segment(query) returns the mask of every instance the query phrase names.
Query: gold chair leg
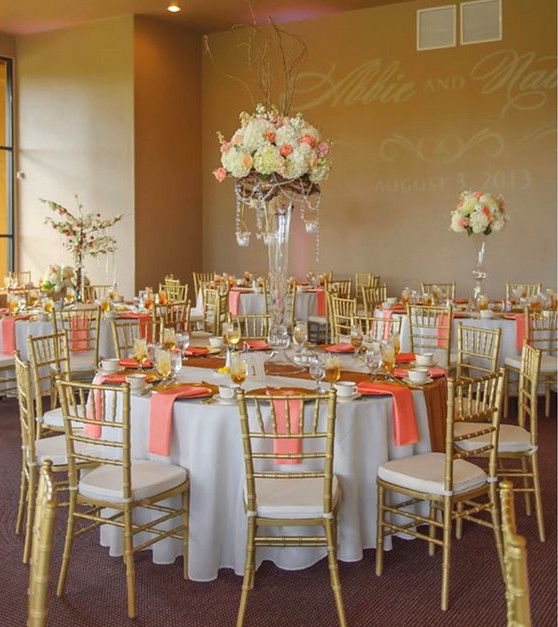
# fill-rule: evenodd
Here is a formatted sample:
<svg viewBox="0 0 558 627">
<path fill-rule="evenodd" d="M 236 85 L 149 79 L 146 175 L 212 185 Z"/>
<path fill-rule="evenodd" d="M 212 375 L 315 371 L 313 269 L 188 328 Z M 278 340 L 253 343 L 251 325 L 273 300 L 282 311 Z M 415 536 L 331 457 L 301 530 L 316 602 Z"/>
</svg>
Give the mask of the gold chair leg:
<svg viewBox="0 0 558 627">
<path fill-rule="evenodd" d="M 461 514 L 463 510 L 463 503 L 459 502 L 457 505 L 457 512 L 458 516 L 456 519 L 456 528 L 455 533 L 456 539 L 461 540 L 463 533 L 463 518 L 458 514 Z"/>
<path fill-rule="evenodd" d="M 526 491 L 524 493 L 525 511 L 527 516 L 531 516 L 531 505 L 530 492 Z M 527 460 L 525 457 L 521 457 L 521 462 L 522 471 L 525 475 L 529 472 Z M 527 490 L 530 488 L 529 481 L 529 477 L 525 476 L 522 479 L 523 489 Z"/>
<path fill-rule="evenodd" d="M 252 570 L 254 566 L 256 523 L 255 517 L 252 516 L 248 518 L 247 542 L 244 573 L 241 596 L 236 623 L 237 627 L 242 627 L 244 623 L 244 618 L 246 610 L 248 595 L 251 587 L 252 579 Z"/>
<path fill-rule="evenodd" d="M 437 510 L 434 505 L 434 501 L 429 501 L 429 518 L 432 520 L 437 520 Z M 429 524 L 429 538 L 436 538 L 436 526 L 432 524 Z M 430 556 L 433 556 L 435 554 L 435 550 L 436 544 L 433 542 L 428 542 L 428 551 Z"/>
<path fill-rule="evenodd" d="M 62 597 L 64 593 L 66 582 L 69 563 L 73 545 L 75 521 L 74 518 L 74 513 L 76 506 L 76 497 L 74 491 L 70 491 L 69 496 L 68 513 L 67 526 L 64 549 L 57 587 L 57 596 Z"/>
<path fill-rule="evenodd" d="M 341 627 L 346 627 L 347 624 L 345 614 L 341 591 L 341 587 L 339 577 L 335 535 L 333 521 L 325 518 L 324 523 L 327 541 L 327 545 L 328 563 L 330 575 L 330 584 L 334 594 L 339 623 Z"/>
<path fill-rule="evenodd" d="M 444 500 L 443 521 L 443 555 L 442 576 L 441 609 L 445 611 L 448 609 L 449 601 L 449 583 L 450 559 L 452 528 L 452 505 L 450 497 L 446 497 Z"/>
<path fill-rule="evenodd" d="M 535 505 L 539 538 L 541 542 L 545 542 L 545 536 L 542 501 L 539 477 L 537 452 L 531 456 L 531 464 L 533 476 L 533 487 L 534 491 Z"/>
<path fill-rule="evenodd" d="M 550 416 L 551 402 L 551 386 L 550 382 L 547 382 L 545 386 L 546 390 L 545 391 L 545 418 L 549 418 Z"/>
<path fill-rule="evenodd" d="M 132 515 L 132 511 L 131 507 L 126 507 L 124 514 L 124 546 L 126 566 L 127 598 L 127 610 L 129 618 L 135 618 L 137 612 L 136 605 L 135 567 L 134 559 L 133 546 Z"/>
<path fill-rule="evenodd" d="M 505 367 L 504 376 L 504 418 L 507 418 L 509 414 L 509 406 L 510 388 L 509 390 L 510 384 L 510 375 L 509 370 Z"/>
<path fill-rule="evenodd" d="M 377 484 L 377 522 L 376 545 L 376 556 L 375 565 L 376 575 L 379 576 L 383 573 L 383 560 L 384 540 L 383 525 L 385 492 L 383 486 Z"/>
<path fill-rule="evenodd" d="M 22 468 L 20 479 L 20 489 L 18 505 L 18 509 L 16 523 L 15 534 L 20 535 L 23 524 L 23 519 L 26 507 L 28 485 L 27 484 L 27 478 Z"/>
<path fill-rule="evenodd" d="M 35 507 L 36 483 L 36 475 L 35 468 L 29 468 L 29 477 L 27 489 L 26 523 L 24 544 L 23 559 L 23 563 L 28 564 L 31 554 L 33 530 L 33 526 Z"/>
<path fill-rule="evenodd" d="M 188 580 L 189 574 L 189 502 L 190 496 L 189 485 L 183 495 L 183 512 L 182 516 L 183 532 L 183 577 Z"/>
<path fill-rule="evenodd" d="M 491 509 L 490 509 L 492 524 L 497 552 L 504 581 L 506 580 L 506 574 L 503 553 L 502 531 L 500 525 L 500 520 L 498 502 L 498 492 L 497 483 L 494 482 L 490 484 L 490 489 L 489 496 L 491 504 Z"/>
</svg>

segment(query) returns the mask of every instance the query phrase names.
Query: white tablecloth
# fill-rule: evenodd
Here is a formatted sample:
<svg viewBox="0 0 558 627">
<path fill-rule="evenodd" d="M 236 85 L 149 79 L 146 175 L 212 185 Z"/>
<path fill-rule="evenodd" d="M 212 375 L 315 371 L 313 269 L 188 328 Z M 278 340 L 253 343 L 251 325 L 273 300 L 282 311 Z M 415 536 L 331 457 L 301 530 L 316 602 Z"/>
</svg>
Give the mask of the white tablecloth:
<svg viewBox="0 0 558 627">
<path fill-rule="evenodd" d="M 244 466 L 241 444 L 238 407 L 215 404 L 204 405 L 197 401 L 182 400 L 175 403 L 171 455 L 164 459 L 189 469 L 191 483 L 189 575 L 192 580 L 205 581 L 216 579 L 219 568 L 233 568 L 238 575 L 244 571 L 246 517 L 243 506 Z M 375 482 L 379 465 L 387 460 L 430 450 L 427 412 L 423 393 L 415 390 L 413 394 L 421 441 L 414 445 L 398 447 L 393 444 L 392 419 L 392 400 L 388 397 L 371 397 L 349 402 L 339 403 L 335 443 L 335 472 L 339 480 L 341 491 L 339 514 L 339 558 L 344 561 L 356 561 L 362 559 L 363 549 L 375 546 L 376 496 Z M 283 569 L 302 569 L 310 566 L 325 556 L 324 548 L 290 548 L 286 549 L 262 548 L 257 551 L 258 565 L 267 558 Z M 157 459 L 148 452 L 149 397 L 132 397 L 132 454 L 136 459 Z M 182 553 L 179 540 L 167 539 L 152 546 L 154 562 L 170 563 Z M 191 381 L 201 380 L 217 383 L 229 380 L 227 376 L 214 374 L 209 369 L 185 368 L 180 378 Z M 110 547 L 111 555 L 122 555 L 121 531 L 105 526 L 101 532 L 101 543 Z M 247 389 L 268 385 L 293 385 L 293 379 L 268 377 L 264 380 L 251 379 L 246 385 Z M 296 380 L 296 386 L 313 387 L 312 381 Z M 302 533 L 314 533 L 318 530 L 296 530 Z M 145 511 L 137 516 L 149 515 Z"/>
</svg>

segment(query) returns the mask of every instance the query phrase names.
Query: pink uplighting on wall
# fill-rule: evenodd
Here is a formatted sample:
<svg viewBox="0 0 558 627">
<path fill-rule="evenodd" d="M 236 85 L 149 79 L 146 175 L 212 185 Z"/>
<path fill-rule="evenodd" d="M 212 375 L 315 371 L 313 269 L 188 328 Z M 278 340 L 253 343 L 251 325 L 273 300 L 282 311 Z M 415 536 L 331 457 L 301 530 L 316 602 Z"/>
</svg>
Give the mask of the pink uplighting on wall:
<svg viewBox="0 0 558 627">
<path fill-rule="evenodd" d="M 335 13 L 343 10 L 341 6 L 300 6 L 300 5 L 268 11 L 265 15 L 256 13 L 256 18 L 258 23 L 266 23 L 270 17 L 278 23 L 285 23 L 297 21 L 302 21 L 315 18 L 326 15 Z"/>
</svg>

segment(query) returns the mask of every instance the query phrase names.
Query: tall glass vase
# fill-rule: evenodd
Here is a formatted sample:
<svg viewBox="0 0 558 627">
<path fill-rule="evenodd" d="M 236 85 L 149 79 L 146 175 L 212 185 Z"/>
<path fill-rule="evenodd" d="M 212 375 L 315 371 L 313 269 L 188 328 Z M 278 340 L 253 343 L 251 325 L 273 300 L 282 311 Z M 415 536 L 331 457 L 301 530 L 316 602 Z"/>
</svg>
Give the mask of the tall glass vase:
<svg viewBox="0 0 558 627">
<path fill-rule="evenodd" d="M 472 273 L 475 280 L 475 287 L 473 292 L 473 296 L 475 300 L 484 295 L 483 283 L 487 277 L 487 273 L 484 265 L 485 253 L 485 246 L 486 242 L 483 241 L 477 255 L 477 262 L 474 268 Z"/>
<path fill-rule="evenodd" d="M 81 303 L 85 302 L 85 288 L 84 290 L 85 282 L 85 270 L 83 260 L 83 253 L 76 253 L 74 257 L 75 273 L 75 298 L 76 302 Z"/>
<path fill-rule="evenodd" d="M 288 293 L 288 253 L 291 215 L 292 211 L 292 202 L 285 206 L 272 208 L 271 206 L 267 207 L 267 228 L 264 237 L 264 241 L 268 248 L 269 270 L 270 319 L 268 342 L 271 348 L 281 350 L 288 348 L 290 341 L 288 326 L 286 320 L 286 309 Z"/>
</svg>

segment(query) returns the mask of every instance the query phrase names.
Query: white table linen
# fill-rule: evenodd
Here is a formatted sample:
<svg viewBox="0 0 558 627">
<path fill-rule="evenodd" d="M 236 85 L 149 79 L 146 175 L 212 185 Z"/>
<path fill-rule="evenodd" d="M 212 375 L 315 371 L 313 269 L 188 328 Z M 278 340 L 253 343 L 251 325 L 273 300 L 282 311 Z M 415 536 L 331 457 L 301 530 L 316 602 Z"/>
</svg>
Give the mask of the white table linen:
<svg viewBox="0 0 558 627">
<path fill-rule="evenodd" d="M 238 409 L 235 405 L 205 404 L 192 400 L 180 400 L 175 403 L 170 457 L 161 458 L 150 454 L 148 448 L 149 420 L 149 395 L 132 398 L 132 453 L 134 458 L 163 460 L 189 469 L 191 483 L 189 577 L 197 581 L 208 581 L 217 578 L 219 568 L 233 568 L 238 575 L 243 573 L 245 555 L 246 517 L 243 504 L 244 470 Z M 418 444 L 398 447 L 393 444 L 392 403 L 391 397 L 368 397 L 355 401 L 339 403 L 335 441 L 335 472 L 340 482 L 341 498 L 339 510 L 339 558 L 344 561 L 362 560 L 363 550 L 375 546 L 376 508 L 376 479 L 378 466 L 387 460 L 430 451 L 430 442 L 427 412 L 423 392 L 412 391 L 420 436 Z M 257 564 L 269 559 L 281 568 L 289 570 L 302 569 L 310 566 L 326 556 L 325 548 L 262 548 L 257 550 Z M 166 539 L 152 546 L 152 558 L 155 563 L 172 563 L 181 553 L 180 540 Z M 184 368 L 181 374 L 181 380 L 197 381 L 202 380 L 214 383 L 229 381 L 229 377 L 201 368 Z M 267 377 L 263 379 L 251 379 L 246 385 L 247 389 L 269 385 L 295 385 L 299 387 L 314 387 L 313 382 L 282 377 Z M 104 526 L 101 531 L 101 544 L 110 547 L 110 555 L 121 555 L 123 550 L 121 532 L 117 529 Z M 293 529 L 292 533 L 318 533 L 318 529 Z M 138 513 L 139 522 L 150 514 L 144 510 Z M 289 533 L 280 527 L 278 533 Z M 389 538 L 385 548 L 391 548 Z"/>
</svg>

